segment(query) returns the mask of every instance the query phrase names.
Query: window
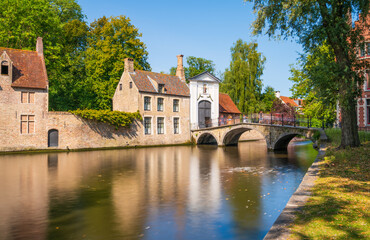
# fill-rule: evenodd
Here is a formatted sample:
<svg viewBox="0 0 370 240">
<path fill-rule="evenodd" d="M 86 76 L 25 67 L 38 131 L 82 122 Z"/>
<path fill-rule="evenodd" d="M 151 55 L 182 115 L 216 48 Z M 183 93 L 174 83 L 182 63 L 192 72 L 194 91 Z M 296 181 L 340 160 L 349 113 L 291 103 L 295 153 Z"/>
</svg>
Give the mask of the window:
<svg viewBox="0 0 370 240">
<path fill-rule="evenodd" d="M 366 42 L 367 50 L 367 54 L 369 57 L 370 53 L 370 42 L 368 42 L 367 44 Z"/>
<path fill-rule="evenodd" d="M 179 118 L 174 118 L 174 123 L 173 121 L 174 127 L 174 134 L 179 134 Z"/>
<path fill-rule="evenodd" d="M 150 111 L 151 109 L 151 98 L 149 97 L 144 97 L 144 110 L 146 111 Z"/>
<path fill-rule="evenodd" d="M 35 93 L 33 92 L 21 92 L 21 103 L 34 103 L 35 99 Z"/>
<path fill-rule="evenodd" d="M 163 93 L 164 88 L 164 84 L 159 84 L 158 87 L 158 91 L 159 93 Z"/>
<path fill-rule="evenodd" d="M 9 75 L 9 68 L 8 63 L 7 61 L 3 61 L 1 64 L 1 74 L 4 75 Z"/>
<path fill-rule="evenodd" d="M 157 111 L 163 111 L 163 103 L 164 99 L 162 98 L 158 98 L 157 101 Z"/>
<path fill-rule="evenodd" d="M 360 47 L 360 57 L 365 57 L 366 53 L 366 50 L 364 45 Z"/>
<path fill-rule="evenodd" d="M 164 134 L 164 118 L 162 117 L 158 117 L 157 120 L 157 134 Z"/>
<path fill-rule="evenodd" d="M 129 83 L 129 87 L 131 90 L 132 86 L 132 82 Z"/>
<path fill-rule="evenodd" d="M 365 88 L 368 90 L 370 90 L 370 70 L 367 70 L 366 73 L 366 83 L 364 84 L 366 84 Z"/>
<path fill-rule="evenodd" d="M 21 134 L 25 134 L 34 133 L 35 131 L 35 116 L 33 115 L 21 115 Z"/>
<path fill-rule="evenodd" d="M 151 117 L 144 117 L 144 123 L 145 135 L 150 135 L 151 133 Z"/>
<path fill-rule="evenodd" d="M 174 99 L 173 102 L 173 112 L 179 112 L 179 100 L 178 99 Z"/>
<path fill-rule="evenodd" d="M 122 84 L 119 84 L 119 90 L 122 91 Z"/>
<path fill-rule="evenodd" d="M 367 110 L 367 124 L 370 125 L 370 99 L 366 99 L 366 103 L 367 107 L 366 110 L 367 108 L 366 112 Z"/>
<path fill-rule="evenodd" d="M 207 84 L 204 84 L 203 87 L 203 93 L 206 94 L 207 92 Z"/>
</svg>

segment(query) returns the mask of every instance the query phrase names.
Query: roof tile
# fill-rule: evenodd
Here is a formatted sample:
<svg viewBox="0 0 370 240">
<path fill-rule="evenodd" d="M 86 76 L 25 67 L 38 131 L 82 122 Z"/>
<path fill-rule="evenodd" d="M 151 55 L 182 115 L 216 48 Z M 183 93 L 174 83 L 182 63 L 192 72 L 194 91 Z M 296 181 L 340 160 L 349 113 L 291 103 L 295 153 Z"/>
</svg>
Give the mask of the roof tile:
<svg viewBox="0 0 370 240">
<path fill-rule="evenodd" d="M 241 113 L 228 94 L 223 93 L 219 93 L 219 112 L 222 113 L 235 113 L 239 114 Z"/>
</svg>

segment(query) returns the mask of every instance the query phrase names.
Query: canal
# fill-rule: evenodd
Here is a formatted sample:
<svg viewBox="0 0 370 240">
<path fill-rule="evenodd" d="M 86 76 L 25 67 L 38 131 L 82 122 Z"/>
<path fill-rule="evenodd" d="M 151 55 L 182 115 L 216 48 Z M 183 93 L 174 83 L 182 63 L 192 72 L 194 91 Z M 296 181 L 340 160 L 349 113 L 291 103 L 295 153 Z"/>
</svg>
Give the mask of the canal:
<svg viewBox="0 0 370 240">
<path fill-rule="evenodd" d="M 0 156 L 0 240 L 28 239 L 153 239 L 262 239 L 281 212 L 291 196 L 299 185 L 305 173 L 316 157 L 317 153 L 309 142 L 299 142 L 289 145 L 288 153 L 279 153 L 267 152 L 264 140 L 254 142 L 241 142 L 238 147 L 219 148 L 215 146 L 184 146 L 62 153 L 6 155 Z"/>
</svg>

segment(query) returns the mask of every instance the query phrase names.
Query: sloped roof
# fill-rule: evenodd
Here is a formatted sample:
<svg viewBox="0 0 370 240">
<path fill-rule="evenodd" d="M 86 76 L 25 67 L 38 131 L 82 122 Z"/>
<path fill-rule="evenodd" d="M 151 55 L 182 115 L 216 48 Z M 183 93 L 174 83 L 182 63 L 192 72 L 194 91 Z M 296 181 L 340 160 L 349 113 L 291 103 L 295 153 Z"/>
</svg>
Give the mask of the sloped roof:
<svg viewBox="0 0 370 240">
<path fill-rule="evenodd" d="M 165 90 L 165 94 L 173 95 L 186 96 L 190 96 L 190 92 L 188 87 L 185 82 L 181 81 L 179 77 L 166 74 L 150 72 L 148 71 L 136 70 L 130 73 L 132 79 L 137 87 L 139 91 L 145 92 L 158 93 L 151 81 L 155 81 L 159 84 L 164 84 Z"/>
<path fill-rule="evenodd" d="M 208 76 L 211 79 L 217 82 L 221 82 L 221 80 L 212 74 L 207 71 L 205 71 L 201 73 L 188 79 L 189 80 L 194 80 L 198 81 L 199 80 L 203 80 L 204 76 Z"/>
<path fill-rule="evenodd" d="M 280 98 L 285 104 L 289 104 L 288 103 L 293 106 L 296 107 L 300 107 L 294 100 L 294 99 L 288 97 L 282 96 L 280 96 Z M 299 100 L 301 99 L 296 99 Z"/>
<path fill-rule="evenodd" d="M 12 87 L 28 88 L 41 89 L 46 89 L 48 85 L 48 80 L 43 58 L 43 56 L 38 54 L 36 51 L 22 50 L 15 49 L 5 48 L 0 47 L 0 55 L 6 52 L 13 64 L 13 69 L 12 73 L 13 77 L 12 82 Z"/>
<path fill-rule="evenodd" d="M 219 93 L 219 112 L 222 113 L 234 113 L 239 114 L 241 113 L 236 106 L 228 94 L 223 93 Z"/>
</svg>

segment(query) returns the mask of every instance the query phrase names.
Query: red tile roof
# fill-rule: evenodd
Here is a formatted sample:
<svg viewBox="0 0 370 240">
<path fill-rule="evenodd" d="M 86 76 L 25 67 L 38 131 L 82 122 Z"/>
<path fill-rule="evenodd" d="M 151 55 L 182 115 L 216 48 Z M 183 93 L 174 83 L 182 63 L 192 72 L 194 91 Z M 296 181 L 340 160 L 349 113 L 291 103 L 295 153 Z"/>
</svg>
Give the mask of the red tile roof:
<svg viewBox="0 0 370 240">
<path fill-rule="evenodd" d="M 294 107 L 300 107 L 294 100 L 296 99 L 289 98 L 290 97 L 280 96 L 280 98 L 285 104 L 289 104 L 288 103 Z M 296 100 L 300 100 L 301 99 L 297 99 Z"/>
<path fill-rule="evenodd" d="M 164 84 L 165 94 L 173 95 L 186 96 L 190 96 L 190 92 L 188 87 L 185 82 L 181 81 L 179 77 L 166 74 L 150 72 L 148 71 L 136 70 L 129 74 L 137 87 L 139 91 L 155 93 L 158 93 L 154 87 L 152 82 L 153 80 L 159 84 Z"/>
<path fill-rule="evenodd" d="M 5 50 L 10 59 L 13 63 L 13 72 L 12 70 L 13 79 L 12 87 L 28 88 L 41 89 L 47 89 L 48 84 L 48 80 L 45 66 L 43 56 L 34 51 L 22 50 L 15 49 L 5 48 L 0 47 L 0 57 Z"/>
<path fill-rule="evenodd" d="M 236 106 L 228 94 L 223 93 L 219 93 L 219 112 L 222 113 L 235 113 L 239 114 L 241 113 Z"/>
</svg>

